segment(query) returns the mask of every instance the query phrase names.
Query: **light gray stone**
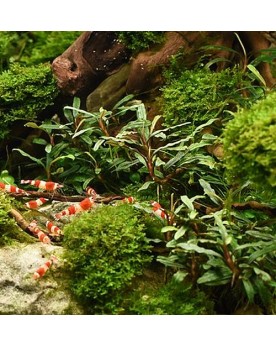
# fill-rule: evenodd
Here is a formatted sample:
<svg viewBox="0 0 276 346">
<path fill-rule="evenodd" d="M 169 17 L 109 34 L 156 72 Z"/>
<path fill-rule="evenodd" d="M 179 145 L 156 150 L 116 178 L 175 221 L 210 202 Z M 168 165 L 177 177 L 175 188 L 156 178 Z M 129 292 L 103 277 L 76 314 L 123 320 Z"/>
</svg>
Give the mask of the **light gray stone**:
<svg viewBox="0 0 276 346">
<path fill-rule="evenodd" d="M 63 264 L 61 255 L 63 251 L 62 247 L 39 242 L 34 244 L 9 246 L 0 249 L 0 314 L 14 314 L 18 315 L 25 314 L 51 315 L 72 314 L 82 314 L 82 310 L 73 299 L 62 283 L 62 276 L 59 270 Z M 53 264 L 43 277 L 36 280 L 33 277 L 34 272 L 48 260 L 53 253 L 59 260 L 57 264 Z"/>
</svg>

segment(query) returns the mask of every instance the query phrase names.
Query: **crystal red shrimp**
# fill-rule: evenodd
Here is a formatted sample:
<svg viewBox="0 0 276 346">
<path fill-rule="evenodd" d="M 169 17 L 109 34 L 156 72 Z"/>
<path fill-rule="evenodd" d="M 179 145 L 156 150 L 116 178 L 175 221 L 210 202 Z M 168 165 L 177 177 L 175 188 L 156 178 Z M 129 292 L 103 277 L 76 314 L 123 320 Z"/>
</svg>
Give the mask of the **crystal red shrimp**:
<svg viewBox="0 0 276 346">
<path fill-rule="evenodd" d="M 36 200 L 32 200 L 24 204 L 29 208 L 32 209 L 35 209 L 42 205 L 48 201 L 49 200 L 42 197 Z"/>
<path fill-rule="evenodd" d="M 49 230 L 49 234 L 52 236 L 60 236 L 62 233 L 61 229 L 58 226 L 54 225 L 54 223 L 50 221 L 47 221 L 46 224 L 47 229 Z"/>
<path fill-rule="evenodd" d="M 29 225 L 28 227 L 31 232 L 37 236 L 40 241 L 46 244 L 49 244 L 51 242 L 49 237 L 42 231 L 37 227 L 37 221 L 33 220 Z"/>
<path fill-rule="evenodd" d="M 65 216 L 73 215 L 78 213 L 81 212 L 88 210 L 94 206 L 94 198 L 92 197 L 88 197 L 90 198 L 86 198 L 80 202 L 75 204 L 70 205 L 68 208 L 54 215 L 55 219 L 59 219 Z"/>
<path fill-rule="evenodd" d="M 21 180 L 21 184 L 29 184 L 43 190 L 53 191 L 59 188 L 62 188 L 63 186 L 64 185 L 50 181 L 46 181 L 48 182 L 41 180 Z"/>
<path fill-rule="evenodd" d="M 45 262 L 42 266 L 37 269 L 33 275 L 34 280 L 35 279 L 38 279 L 44 276 L 48 270 L 52 265 L 53 263 L 57 263 L 57 257 L 53 255 L 51 255 L 50 259 Z"/>
<path fill-rule="evenodd" d="M 3 184 L 5 183 L 0 182 L 0 189 L 1 189 L 9 193 L 19 193 L 23 194 L 28 195 L 28 193 L 22 189 L 19 188 L 13 185 Z"/>
</svg>

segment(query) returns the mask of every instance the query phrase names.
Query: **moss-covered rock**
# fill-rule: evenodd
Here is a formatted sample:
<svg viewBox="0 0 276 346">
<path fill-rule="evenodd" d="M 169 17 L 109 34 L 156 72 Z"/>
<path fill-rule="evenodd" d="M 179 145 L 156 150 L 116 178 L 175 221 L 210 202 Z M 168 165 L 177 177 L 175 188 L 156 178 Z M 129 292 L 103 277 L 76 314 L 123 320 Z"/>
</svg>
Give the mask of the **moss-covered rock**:
<svg viewBox="0 0 276 346">
<path fill-rule="evenodd" d="M 64 257 L 68 264 L 68 269 L 70 277 L 69 284 L 72 290 L 85 306 L 88 313 L 118 313 L 118 308 L 122 299 L 124 289 L 130 284 L 132 279 L 141 273 L 143 268 L 150 260 L 148 243 L 144 233 L 144 226 L 139 219 L 137 212 L 131 205 L 123 205 L 114 206 L 100 206 L 90 213 L 85 213 L 76 218 L 69 224 L 64 227 L 64 239 L 63 243 L 65 250 Z"/>
<path fill-rule="evenodd" d="M 223 136 L 224 154 L 224 162 L 228 180 L 232 183 L 245 182 L 249 180 L 262 190 L 266 189 L 276 191 L 276 92 L 271 92 L 266 98 L 258 102 L 249 109 L 244 109 L 235 114 L 234 119 L 228 122 L 224 130 Z"/>
</svg>

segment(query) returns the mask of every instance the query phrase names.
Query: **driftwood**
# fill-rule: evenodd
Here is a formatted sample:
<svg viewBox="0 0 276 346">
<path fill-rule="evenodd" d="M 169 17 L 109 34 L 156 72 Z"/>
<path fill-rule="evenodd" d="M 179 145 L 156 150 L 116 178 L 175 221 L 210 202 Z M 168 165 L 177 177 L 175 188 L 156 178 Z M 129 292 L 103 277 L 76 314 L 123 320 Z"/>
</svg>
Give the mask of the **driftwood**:
<svg viewBox="0 0 276 346">
<path fill-rule="evenodd" d="M 108 76 L 115 72 L 129 59 L 130 55 L 128 51 L 121 42 L 118 41 L 114 32 L 85 32 L 61 55 L 54 60 L 52 64 L 52 69 L 57 81 L 57 84 L 64 94 L 74 95 L 83 93 L 87 94 L 93 90 Z"/>
<path fill-rule="evenodd" d="M 71 95 L 88 95 L 105 79 L 120 69 L 123 64 L 130 62 L 130 69 L 126 84 L 126 93 L 142 93 L 158 87 L 163 84 L 162 72 L 163 68 L 167 65 L 171 57 L 181 50 L 188 57 L 187 67 L 194 65 L 200 55 L 199 48 L 205 45 L 223 46 L 229 48 L 240 51 L 242 57 L 243 49 L 234 32 L 165 32 L 165 42 L 161 45 L 151 50 L 142 52 L 133 57 L 123 44 L 117 40 L 115 32 L 105 31 L 107 32 L 85 32 L 61 55 L 54 60 L 52 64 L 52 69 L 57 81 L 59 87 L 64 94 Z M 237 32 L 246 51 L 245 63 L 249 63 L 246 59 L 257 57 L 261 50 L 268 48 L 276 42 L 276 37 L 275 32 L 246 32 Z M 269 64 L 264 62 L 258 65 L 258 69 L 265 80 L 268 87 L 275 85 L 275 80 L 272 75 Z M 230 50 L 215 50 L 207 52 L 211 54 L 210 59 L 217 57 L 231 60 L 235 58 L 232 54 Z M 228 66 L 226 61 L 220 61 L 215 65 L 218 71 Z"/>
</svg>

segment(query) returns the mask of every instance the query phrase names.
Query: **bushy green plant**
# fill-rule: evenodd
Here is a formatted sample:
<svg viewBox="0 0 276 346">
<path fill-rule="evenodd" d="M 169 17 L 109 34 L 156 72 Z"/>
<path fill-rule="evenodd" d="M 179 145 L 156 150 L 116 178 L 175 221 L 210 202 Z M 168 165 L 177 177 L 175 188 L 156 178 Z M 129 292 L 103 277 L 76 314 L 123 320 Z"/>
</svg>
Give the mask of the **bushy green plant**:
<svg viewBox="0 0 276 346">
<path fill-rule="evenodd" d="M 192 288 L 191 284 L 180 282 L 173 278 L 168 283 L 157 289 L 145 290 L 143 296 L 137 293 L 133 295 L 132 299 L 133 303 L 129 307 L 129 313 L 140 315 L 198 315 L 213 314 L 213 302 L 202 292 L 196 288 Z"/>
<path fill-rule="evenodd" d="M 100 206 L 90 213 L 86 213 L 76 218 L 69 224 L 64 227 L 64 243 L 65 253 L 64 255 L 70 275 L 70 286 L 75 295 L 84 303 L 89 313 L 117 313 L 122 299 L 122 294 L 124 290 L 131 282 L 134 277 L 140 274 L 143 268 L 151 259 L 149 252 L 149 246 L 144 233 L 144 226 L 135 210 L 132 206 L 123 204 L 116 206 Z"/>
<path fill-rule="evenodd" d="M 165 42 L 164 41 L 164 32 L 154 31 L 155 32 L 149 31 L 138 31 L 133 32 L 126 31 L 122 32 L 119 32 L 118 35 L 119 40 L 121 40 L 134 54 L 147 49 L 151 46 Z"/>
<path fill-rule="evenodd" d="M 238 306 L 248 304 L 259 304 L 266 313 L 275 313 L 275 253 L 276 249 L 275 236 L 275 227 L 272 226 L 268 216 L 263 215 L 263 219 L 259 214 L 250 212 L 244 213 L 236 211 L 232 208 L 232 192 L 227 192 L 224 196 L 218 195 L 208 182 L 201 178 L 200 183 L 204 191 L 204 195 L 196 195 L 192 197 L 185 196 L 181 197 L 182 204 L 179 205 L 175 212 L 178 216 L 176 226 L 164 226 L 163 232 L 173 232 L 172 239 L 167 243 L 170 253 L 168 257 L 160 255 L 159 260 L 167 266 L 175 268 L 179 273 L 188 274 L 191 280 L 202 286 L 213 287 L 220 287 L 220 291 L 216 297 L 216 301 L 223 301 L 223 297 L 227 291 L 229 301 L 231 296 L 231 304 L 228 308 L 231 314 Z M 198 206 L 208 206 L 209 213 L 203 213 Z M 230 302 L 220 302 L 220 303 L 226 305 Z"/>
<path fill-rule="evenodd" d="M 3 72 L 0 76 L 0 117 L 2 125 L 0 136 L 1 139 L 6 135 L 9 130 L 11 124 L 18 119 L 25 119 L 30 120 L 36 118 L 37 115 L 48 106 L 52 104 L 58 93 L 57 86 L 52 74 L 51 69 L 49 64 L 41 64 L 36 66 L 24 67 L 16 63 L 11 65 L 9 70 Z"/>
<path fill-rule="evenodd" d="M 242 98 L 241 89 L 245 87 L 243 79 L 243 73 L 237 69 L 226 69 L 220 72 L 213 72 L 207 68 L 197 68 L 195 69 L 182 71 L 181 74 L 171 73 L 169 69 L 166 72 L 167 83 L 162 89 L 163 107 L 163 111 L 165 123 L 169 126 L 178 124 L 182 122 L 189 121 L 193 124 L 198 125 L 207 121 L 212 118 L 221 117 L 226 117 L 225 110 L 235 110 L 238 105 L 247 105 L 251 99 Z"/>
<path fill-rule="evenodd" d="M 226 169 L 228 180 L 233 184 L 242 183 L 248 180 L 252 181 L 260 190 L 273 190 L 275 195 L 276 189 L 276 93 L 272 92 L 263 100 L 261 100 L 249 109 L 244 109 L 234 115 L 234 119 L 228 122 L 223 132 L 224 158 L 224 162 Z"/>
</svg>

